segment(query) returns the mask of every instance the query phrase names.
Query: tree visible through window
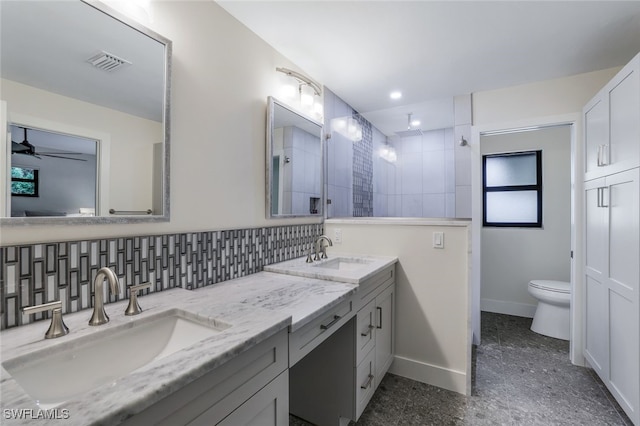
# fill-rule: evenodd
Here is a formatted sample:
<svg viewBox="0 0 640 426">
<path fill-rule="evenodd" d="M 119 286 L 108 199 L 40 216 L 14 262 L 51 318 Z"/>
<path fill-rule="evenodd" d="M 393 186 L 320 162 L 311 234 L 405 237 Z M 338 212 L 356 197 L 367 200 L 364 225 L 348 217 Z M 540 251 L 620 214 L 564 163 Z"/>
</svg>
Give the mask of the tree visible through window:
<svg viewBox="0 0 640 426">
<path fill-rule="evenodd" d="M 503 154 L 483 155 L 483 225 L 498 227 L 542 227 L 542 151 L 533 151 Z"/>
<path fill-rule="evenodd" d="M 14 196 L 38 197 L 38 170 L 31 168 L 15 166 L 11 166 L 11 195 Z"/>
</svg>

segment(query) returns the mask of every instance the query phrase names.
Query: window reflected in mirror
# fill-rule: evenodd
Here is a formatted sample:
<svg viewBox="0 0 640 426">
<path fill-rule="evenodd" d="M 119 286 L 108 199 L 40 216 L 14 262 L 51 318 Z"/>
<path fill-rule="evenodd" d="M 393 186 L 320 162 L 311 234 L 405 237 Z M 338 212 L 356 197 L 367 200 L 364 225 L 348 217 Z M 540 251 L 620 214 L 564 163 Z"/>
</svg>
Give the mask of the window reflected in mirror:
<svg viewBox="0 0 640 426">
<path fill-rule="evenodd" d="M 11 141 L 11 196 L 7 203 L 7 209 L 11 217 L 70 216 L 95 216 L 97 204 L 98 141 L 77 136 L 30 128 L 25 126 L 10 125 Z"/>
</svg>

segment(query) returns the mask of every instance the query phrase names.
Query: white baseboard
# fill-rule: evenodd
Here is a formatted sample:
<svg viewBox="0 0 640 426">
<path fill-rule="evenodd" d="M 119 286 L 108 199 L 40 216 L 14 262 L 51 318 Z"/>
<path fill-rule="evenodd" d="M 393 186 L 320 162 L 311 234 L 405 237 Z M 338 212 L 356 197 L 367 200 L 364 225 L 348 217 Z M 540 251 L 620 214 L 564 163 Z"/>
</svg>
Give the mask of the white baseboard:
<svg viewBox="0 0 640 426">
<path fill-rule="evenodd" d="M 497 313 L 517 316 L 529 318 L 533 318 L 537 307 L 536 305 L 489 299 L 482 298 L 481 301 L 481 311 Z"/>
<path fill-rule="evenodd" d="M 466 373 L 414 360 L 396 355 L 389 371 L 390 373 L 449 390 L 465 395 L 467 390 L 467 380 Z"/>
</svg>

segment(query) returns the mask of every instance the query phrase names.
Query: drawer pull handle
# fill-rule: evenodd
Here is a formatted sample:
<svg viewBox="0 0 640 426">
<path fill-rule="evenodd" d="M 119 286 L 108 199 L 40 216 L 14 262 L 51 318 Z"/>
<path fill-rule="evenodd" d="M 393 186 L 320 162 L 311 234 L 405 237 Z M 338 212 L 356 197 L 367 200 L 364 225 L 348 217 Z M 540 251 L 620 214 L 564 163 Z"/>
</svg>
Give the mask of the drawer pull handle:
<svg viewBox="0 0 640 426">
<path fill-rule="evenodd" d="M 375 377 L 371 374 L 368 375 L 368 379 L 362 386 L 361 384 L 361 389 L 366 389 L 370 387 L 373 379 Z"/>
<path fill-rule="evenodd" d="M 334 315 L 333 320 L 329 323 L 325 325 L 323 324 L 319 325 L 322 330 L 326 330 L 328 329 L 337 323 L 342 317 L 338 315 Z"/>
<path fill-rule="evenodd" d="M 379 325 L 377 327 L 378 329 L 382 329 L 382 307 L 376 307 L 376 308 L 378 311 Z"/>
<path fill-rule="evenodd" d="M 366 337 L 370 335 L 372 331 L 375 327 L 374 326 L 370 324 L 369 326 L 368 324 L 368 328 L 366 333 L 361 333 L 362 338 L 363 337 Z"/>
</svg>

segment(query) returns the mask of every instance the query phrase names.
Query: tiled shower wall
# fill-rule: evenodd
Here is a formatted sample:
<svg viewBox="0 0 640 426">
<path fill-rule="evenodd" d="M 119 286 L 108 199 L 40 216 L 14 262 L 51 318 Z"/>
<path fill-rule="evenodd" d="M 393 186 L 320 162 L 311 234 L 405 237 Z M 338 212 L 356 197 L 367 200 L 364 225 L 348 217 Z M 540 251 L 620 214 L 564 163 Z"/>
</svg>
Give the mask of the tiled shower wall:
<svg viewBox="0 0 640 426">
<path fill-rule="evenodd" d="M 371 123 L 358 114 L 354 109 L 352 113 L 354 119 L 356 119 L 362 128 L 362 140 L 353 143 L 353 217 L 373 217 L 373 162 L 372 158 L 373 154 L 373 136 Z"/>
<path fill-rule="evenodd" d="M 284 226 L 118 238 L 35 244 L 20 246 L 0 247 L 0 330 L 47 318 L 47 314 L 23 315 L 19 308 L 60 300 L 65 313 L 78 311 L 92 307 L 93 281 L 98 270 L 105 266 L 112 268 L 120 279 L 120 293 L 105 299 L 108 303 L 126 298 L 125 286 L 149 282 L 153 284 L 145 293 L 180 287 L 190 290 L 259 272 L 266 265 L 302 256 L 324 229 L 322 223 Z"/>
</svg>

